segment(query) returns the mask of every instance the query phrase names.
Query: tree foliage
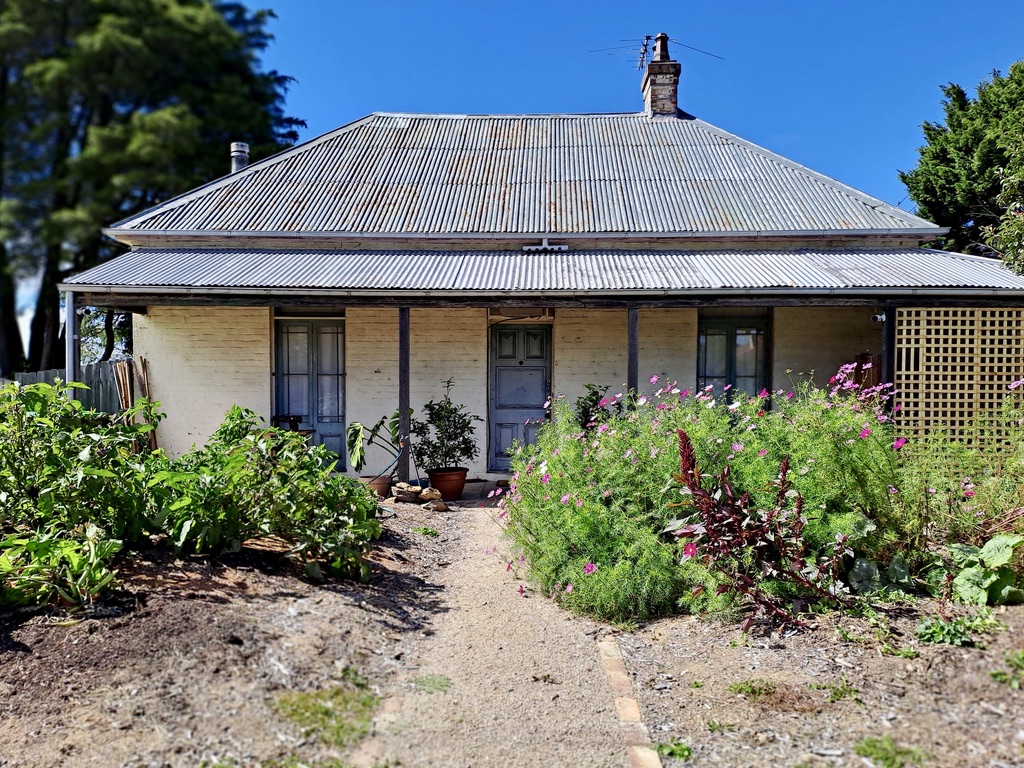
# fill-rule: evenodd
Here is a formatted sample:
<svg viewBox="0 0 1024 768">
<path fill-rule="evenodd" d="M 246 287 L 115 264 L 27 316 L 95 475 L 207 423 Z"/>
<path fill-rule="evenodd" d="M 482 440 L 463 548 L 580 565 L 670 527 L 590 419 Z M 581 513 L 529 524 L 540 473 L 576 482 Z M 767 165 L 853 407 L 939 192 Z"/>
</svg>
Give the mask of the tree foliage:
<svg viewBox="0 0 1024 768">
<path fill-rule="evenodd" d="M 255 157 L 269 154 L 296 140 L 299 121 L 284 114 L 283 101 L 288 78 L 260 68 L 258 56 L 271 40 L 266 27 L 271 11 L 249 11 L 242 3 L 207 0 L 6 0 L 0 7 L 0 326 L 0 375 L 23 364 L 14 312 L 13 277 L 16 272 L 41 276 L 41 288 L 32 321 L 27 368 L 51 368 L 63 363 L 57 284 L 66 277 L 119 254 L 117 245 L 103 238 L 100 228 L 227 172 L 227 147 L 231 141 L 248 141 Z"/>
<path fill-rule="evenodd" d="M 942 248 L 983 255 L 994 255 L 1005 250 L 992 236 L 1005 216 L 1009 202 L 1005 171 L 1017 152 L 1018 164 L 1024 125 L 1024 61 L 1012 64 L 1006 76 L 994 71 L 990 80 L 977 85 L 975 98 L 971 98 L 961 86 L 951 83 L 943 88 L 945 118 L 943 123 L 924 122 L 923 129 L 926 144 L 920 148 L 917 168 L 899 175 L 919 209 L 920 215 L 950 230 L 938 243 Z"/>
</svg>

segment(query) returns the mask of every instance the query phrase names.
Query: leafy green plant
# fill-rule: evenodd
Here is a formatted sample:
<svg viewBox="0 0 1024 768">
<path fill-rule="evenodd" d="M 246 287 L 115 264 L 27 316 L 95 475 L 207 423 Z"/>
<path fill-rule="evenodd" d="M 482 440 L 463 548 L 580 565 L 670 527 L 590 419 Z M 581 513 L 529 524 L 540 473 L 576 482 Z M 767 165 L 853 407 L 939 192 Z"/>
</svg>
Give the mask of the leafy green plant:
<svg viewBox="0 0 1024 768">
<path fill-rule="evenodd" d="M 1024 649 L 1012 652 L 1007 652 L 1004 656 L 1007 669 L 1003 670 L 997 670 L 990 672 L 991 677 L 996 681 L 1007 685 L 1014 690 L 1020 690 L 1024 684 Z"/>
<path fill-rule="evenodd" d="M 336 458 L 321 446 L 310 446 L 298 432 L 266 427 L 256 413 L 234 406 L 206 445 L 176 460 L 154 475 L 150 485 L 171 490 L 161 510 L 161 523 L 178 549 L 191 548 L 197 551 L 236 551 L 246 539 L 263 535 L 278 535 L 292 543 L 292 555 L 306 563 L 309 576 L 320 577 L 322 565 L 335 575 L 367 576 L 370 568 L 362 559 L 381 530 L 374 500 L 362 484 L 334 472 Z"/>
<path fill-rule="evenodd" d="M 727 689 L 729 692 L 747 696 L 756 701 L 768 694 L 773 693 L 776 689 L 775 682 L 761 678 L 755 678 L 749 680 L 737 682 L 729 685 Z"/>
<path fill-rule="evenodd" d="M 962 569 L 954 578 L 952 583 L 954 594 L 964 602 L 975 605 L 998 605 L 1024 602 L 1024 590 L 1019 585 L 1019 576 L 1009 564 L 1017 558 L 1016 549 L 1024 540 L 1024 536 L 1012 534 L 1001 534 L 992 538 L 981 548 L 967 544 L 952 544 L 950 550 L 954 563 Z"/>
<path fill-rule="evenodd" d="M 922 642 L 972 647 L 979 645 L 972 635 L 986 633 L 1005 628 L 1002 623 L 992 618 L 991 613 L 986 611 L 982 611 L 976 614 L 947 619 L 940 617 L 933 617 L 922 620 L 915 628 L 915 633 Z"/>
<path fill-rule="evenodd" d="M 419 467 L 430 470 L 458 468 L 462 462 L 475 460 L 479 454 L 479 446 L 475 438 L 475 422 L 483 422 L 480 417 L 469 412 L 464 404 L 455 404 L 451 398 L 451 390 L 454 385 L 454 379 L 450 378 L 444 382 L 444 395 L 440 400 L 427 402 L 422 407 L 425 419 L 411 419 L 411 431 L 417 437 L 411 449 Z"/>
<path fill-rule="evenodd" d="M 349 458 L 354 470 L 359 473 L 365 465 L 366 451 L 372 446 L 382 449 L 391 457 L 392 461 L 377 477 L 393 474 L 394 468 L 408 440 L 407 436 L 400 435 L 399 414 L 397 410 L 389 416 L 383 416 L 369 429 L 360 422 L 351 422 L 346 429 L 346 441 Z M 414 412 L 410 409 L 410 416 Z"/>
<path fill-rule="evenodd" d="M 706 723 L 707 728 L 710 733 L 723 733 L 732 731 L 735 727 L 733 724 L 725 723 L 715 720 L 711 720 Z"/>
<path fill-rule="evenodd" d="M 814 684 L 810 685 L 812 689 L 823 690 L 829 691 L 829 702 L 832 703 L 838 702 L 846 699 L 850 699 L 858 703 L 862 703 L 859 697 L 859 690 L 850 684 L 846 677 L 842 676 L 838 682 L 830 682 Z"/>
<path fill-rule="evenodd" d="M 114 581 L 116 573 L 108 566 L 123 544 L 119 541 L 107 539 L 95 525 L 89 524 L 80 538 L 69 538 L 54 525 L 44 530 L 8 536 L 0 541 L 0 605 L 24 605 L 41 604 L 56 599 L 67 605 L 79 606 L 93 603 Z"/>
<path fill-rule="evenodd" d="M 413 529 L 413 532 L 422 535 L 432 538 L 437 538 L 440 534 L 436 529 L 429 527 L 424 526 L 420 526 Z"/>
<path fill-rule="evenodd" d="M 585 384 L 586 394 L 578 398 L 575 403 L 575 420 L 581 429 L 588 430 L 608 421 L 612 416 L 621 416 L 623 408 L 622 398 L 607 395 L 610 386 L 601 387 L 594 384 Z"/>
<path fill-rule="evenodd" d="M 751 602 L 750 612 L 740 626 L 745 632 L 760 612 L 796 625 L 805 625 L 789 611 L 778 593 L 772 594 L 769 588 L 787 587 L 784 596 L 799 594 L 841 605 L 836 578 L 842 558 L 853 553 L 846 545 L 846 537 L 839 535 L 828 556 L 813 562 L 802 535 L 806 522 L 802 514 L 802 498 L 791 486 L 787 459 L 783 459 L 775 484 L 776 492 L 773 505 L 763 508 L 752 508 L 750 494 L 737 492 L 729 480 L 729 465 L 709 482 L 703 480 L 697 464 L 693 444 L 685 430 L 678 430 L 680 470 L 674 478 L 681 488 L 684 500 L 669 505 L 695 509 L 690 516 L 671 521 L 664 530 L 688 542 L 682 548 L 684 558 L 699 557 L 707 568 L 720 576 L 716 592 L 722 595 L 732 590 Z M 705 589 L 704 584 L 694 588 L 697 595 Z"/>
<path fill-rule="evenodd" d="M 656 743 L 655 749 L 659 755 L 673 759 L 682 761 L 686 761 L 691 759 L 693 755 L 693 749 L 685 742 L 674 737 L 668 742 Z"/>
<path fill-rule="evenodd" d="M 907 768 L 912 765 L 924 765 L 924 756 L 918 749 L 902 747 L 896 744 L 890 735 L 879 738 L 875 737 L 867 737 L 856 743 L 853 749 L 856 754 L 871 761 L 880 768 Z"/>
<path fill-rule="evenodd" d="M 696 679 L 691 682 L 689 687 L 693 689 L 698 689 L 703 688 L 705 684 L 703 680 Z"/>
</svg>

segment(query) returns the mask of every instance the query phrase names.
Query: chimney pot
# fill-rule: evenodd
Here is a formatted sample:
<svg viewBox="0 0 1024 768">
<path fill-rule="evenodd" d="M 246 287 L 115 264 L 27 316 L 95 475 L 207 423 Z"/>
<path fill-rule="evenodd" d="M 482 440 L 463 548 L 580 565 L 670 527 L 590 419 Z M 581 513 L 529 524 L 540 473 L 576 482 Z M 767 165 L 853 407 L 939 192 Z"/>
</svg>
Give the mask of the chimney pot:
<svg viewBox="0 0 1024 768">
<path fill-rule="evenodd" d="M 247 167 L 249 163 L 249 144 L 242 142 L 232 142 L 230 146 L 231 168 L 232 173 L 237 172 Z"/>
<path fill-rule="evenodd" d="M 668 48 L 669 39 L 667 34 L 662 32 L 656 36 L 652 59 L 648 64 L 641 85 L 645 103 L 645 110 L 649 116 L 676 117 L 678 110 L 678 87 L 681 68 L 679 63 L 670 59 Z"/>
</svg>

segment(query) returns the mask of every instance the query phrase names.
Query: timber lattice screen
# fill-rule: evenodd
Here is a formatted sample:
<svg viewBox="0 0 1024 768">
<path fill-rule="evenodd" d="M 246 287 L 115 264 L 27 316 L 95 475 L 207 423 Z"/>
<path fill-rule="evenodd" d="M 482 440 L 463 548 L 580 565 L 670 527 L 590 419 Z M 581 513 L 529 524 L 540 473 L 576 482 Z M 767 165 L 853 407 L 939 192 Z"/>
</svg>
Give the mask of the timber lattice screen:
<svg viewBox="0 0 1024 768">
<path fill-rule="evenodd" d="M 900 410 L 897 421 L 905 434 L 921 434 L 936 425 L 946 425 L 951 436 L 971 441 L 969 425 L 981 415 L 997 413 L 1012 381 L 1024 377 L 1024 309 L 934 309 L 901 309 L 897 311 L 895 383 Z"/>
</svg>

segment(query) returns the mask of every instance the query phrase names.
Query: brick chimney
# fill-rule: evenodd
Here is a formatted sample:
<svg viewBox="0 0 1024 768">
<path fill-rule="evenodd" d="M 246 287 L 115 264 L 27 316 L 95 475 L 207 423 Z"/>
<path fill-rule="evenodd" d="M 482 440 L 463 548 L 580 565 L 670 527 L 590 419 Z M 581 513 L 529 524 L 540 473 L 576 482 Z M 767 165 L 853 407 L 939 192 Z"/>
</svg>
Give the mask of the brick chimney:
<svg viewBox="0 0 1024 768">
<path fill-rule="evenodd" d="M 659 33 L 655 39 L 653 56 L 646 69 L 641 86 L 647 114 L 654 117 L 661 116 L 676 117 L 678 109 L 678 89 L 681 67 L 679 63 L 670 59 L 668 49 L 669 39 L 667 33 Z"/>
</svg>

